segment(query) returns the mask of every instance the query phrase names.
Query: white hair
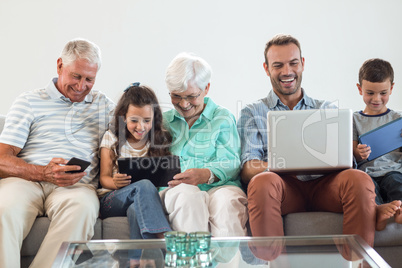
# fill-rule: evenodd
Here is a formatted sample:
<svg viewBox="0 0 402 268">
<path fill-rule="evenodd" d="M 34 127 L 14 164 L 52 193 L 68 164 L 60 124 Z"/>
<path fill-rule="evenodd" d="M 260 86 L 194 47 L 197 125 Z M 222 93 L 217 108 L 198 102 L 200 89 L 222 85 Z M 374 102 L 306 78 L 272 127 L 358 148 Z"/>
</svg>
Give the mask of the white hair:
<svg viewBox="0 0 402 268">
<path fill-rule="evenodd" d="M 186 91 L 189 84 L 196 86 L 201 90 L 205 90 L 207 86 L 211 79 L 211 75 L 212 71 L 210 65 L 203 59 L 191 53 L 184 52 L 179 54 L 172 60 L 167 69 L 166 74 L 165 80 L 167 87 L 170 92 L 182 92 Z"/>
<path fill-rule="evenodd" d="M 69 65 L 78 59 L 85 59 L 91 63 L 97 64 L 98 70 L 100 69 L 101 65 L 101 52 L 98 46 L 92 42 L 85 39 L 81 39 L 77 38 L 70 41 L 66 44 L 62 52 L 60 57 L 65 65 Z"/>
</svg>

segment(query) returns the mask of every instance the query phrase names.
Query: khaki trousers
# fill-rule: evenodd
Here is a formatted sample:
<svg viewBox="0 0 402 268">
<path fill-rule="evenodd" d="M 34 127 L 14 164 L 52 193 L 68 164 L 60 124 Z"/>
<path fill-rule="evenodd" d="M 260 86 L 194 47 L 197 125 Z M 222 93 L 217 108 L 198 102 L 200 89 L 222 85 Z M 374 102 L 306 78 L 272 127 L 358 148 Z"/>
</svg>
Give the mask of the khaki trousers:
<svg viewBox="0 0 402 268">
<path fill-rule="evenodd" d="M 23 240 L 28 234 L 37 216 L 47 215 L 51 222 L 47 233 L 43 241 L 37 254 L 30 267 L 36 267 L 45 268 L 51 266 L 63 241 L 82 240 L 88 240 L 92 238 L 94 231 L 94 225 L 98 215 L 99 207 L 99 203 L 94 186 L 80 183 L 67 187 L 58 187 L 53 184 L 45 182 L 40 183 L 27 181 L 19 178 L 8 178 L 4 179 L 0 179 L 0 268 L 20 267 L 20 251 Z"/>
</svg>

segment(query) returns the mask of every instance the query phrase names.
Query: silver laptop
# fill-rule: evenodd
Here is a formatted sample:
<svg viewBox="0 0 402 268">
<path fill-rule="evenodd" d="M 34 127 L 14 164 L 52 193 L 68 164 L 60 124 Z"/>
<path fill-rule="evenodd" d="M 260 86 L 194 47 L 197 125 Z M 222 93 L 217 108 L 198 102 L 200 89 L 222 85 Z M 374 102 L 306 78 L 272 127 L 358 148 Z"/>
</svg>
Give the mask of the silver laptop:
<svg viewBox="0 0 402 268">
<path fill-rule="evenodd" d="M 300 174 L 322 174 L 339 170 L 353 167 L 352 138 L 353 125 L 352 112 L 350 109 L 321 109 L 319 110 L 303 110 L 281 111 L 272 111 L 268 112 L 268 166 L 269 170 L 277 173 Z"/>
</svg>

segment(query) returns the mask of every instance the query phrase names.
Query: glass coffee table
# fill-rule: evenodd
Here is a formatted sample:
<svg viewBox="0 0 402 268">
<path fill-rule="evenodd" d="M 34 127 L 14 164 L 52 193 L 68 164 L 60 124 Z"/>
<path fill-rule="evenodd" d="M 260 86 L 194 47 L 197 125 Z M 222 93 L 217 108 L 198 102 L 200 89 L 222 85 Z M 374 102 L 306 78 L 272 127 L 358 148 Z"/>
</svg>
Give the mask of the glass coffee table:
<svg viewBox="0 0 402 268">
<path fill-rule="evenodd" d="M 352 235 L 336 235 L 332 236 L 297 236 L 275 237 L 246 237 L 212 238 L 208 252 L 209 260 L 201 265 L 193 262 L 183 267 L 220 267 L 224 268 L 251 267 L 283 268 L 290 267 L 332 267 L 336 268 L 385 267 L 390 267 L 374 249 L 358 236 Z M 151 239 L 147 240 L 93 240 L 85 242 L 64 242 L 61 247 L 52 267 L 165 267 L 177 267 L 180 263 L 165 265 L 165 259 L 170 254 L 166 247 L 164 239 Z"/>
</svg>

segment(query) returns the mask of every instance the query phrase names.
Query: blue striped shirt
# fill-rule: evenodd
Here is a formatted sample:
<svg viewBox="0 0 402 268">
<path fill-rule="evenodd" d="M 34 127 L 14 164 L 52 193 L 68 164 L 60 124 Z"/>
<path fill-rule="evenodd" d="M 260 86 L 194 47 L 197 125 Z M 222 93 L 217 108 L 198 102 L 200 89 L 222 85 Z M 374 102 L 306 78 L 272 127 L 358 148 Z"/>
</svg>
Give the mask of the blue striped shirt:
<svg viewBox="0 0 402 268">
<path fill-rule="evenodd" d="M 289 107 L 282 103 L 278 96 L 271 90 L 266 98 L 261 99 L 251 104 L 246 105 L 241 111 L 237 126 L 241 142 L 241 167 L 248 161 L 255 159 L 267 162 L 268 158 L 267 145 L 268 140 L 267 133 L 267 115 L 268 111 L 289 110 Z M 327 101 L 312 99 L 306 95 L 303 89 L 302 90 L 303 97 L 292 110 L 320 109 L 325 108 L 334 108 L 337 106 Z"/>
<path fill-rule="evenodd" d="M 114 109 L 114 103 L 99 91 L 91 91 L 82 102 L 72 102 L 58 91 L 55 85 L 58 78 L 54 78 L 46 88 L 25 92 L 16 99 L 7 115 L 4 129 L 0 137 L 0 142 L 6 144 L 21 148 L 18 156 L 28 163 L 38 165 L 47 165 L 52 158 L 57 157 L 68 159 L 75 157 L 90 161 L 91 165 L 86 169 L 87 175 L 82 178 L 80 182 L 97 184 L 98 167 L 99 159 L 97 153 L 101 139 L 107 128 Z"/>
</svg>

